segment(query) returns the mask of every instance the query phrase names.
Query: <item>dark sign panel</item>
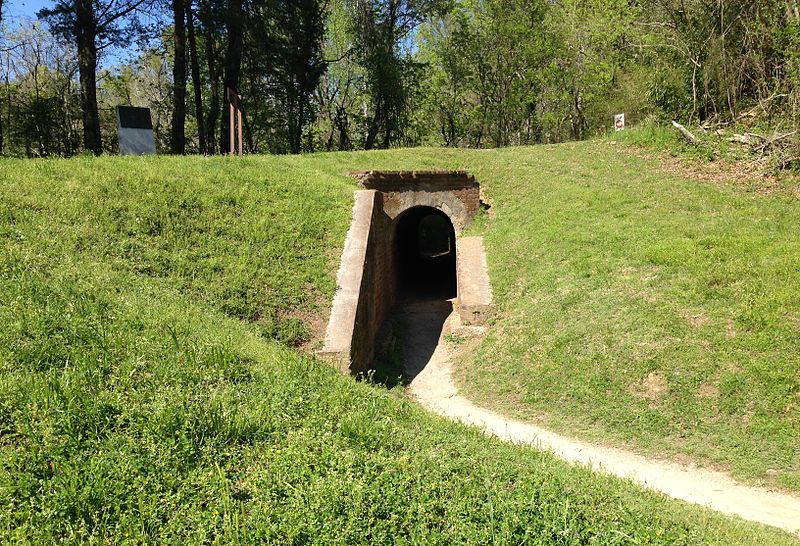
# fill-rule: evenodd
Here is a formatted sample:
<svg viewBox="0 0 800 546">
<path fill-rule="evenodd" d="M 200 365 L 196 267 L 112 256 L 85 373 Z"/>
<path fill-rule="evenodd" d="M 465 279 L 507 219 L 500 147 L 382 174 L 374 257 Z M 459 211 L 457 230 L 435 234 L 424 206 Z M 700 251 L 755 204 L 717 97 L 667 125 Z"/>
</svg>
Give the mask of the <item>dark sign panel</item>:
<svg viewBox="0 0 800 546">
<path fill-rule="evenodd" d="M 152 130 L 153 127 L 149 108 L 125 106 L 117 106 L 118 117 L 121 128 L 142 129 Z"/>
</svg>

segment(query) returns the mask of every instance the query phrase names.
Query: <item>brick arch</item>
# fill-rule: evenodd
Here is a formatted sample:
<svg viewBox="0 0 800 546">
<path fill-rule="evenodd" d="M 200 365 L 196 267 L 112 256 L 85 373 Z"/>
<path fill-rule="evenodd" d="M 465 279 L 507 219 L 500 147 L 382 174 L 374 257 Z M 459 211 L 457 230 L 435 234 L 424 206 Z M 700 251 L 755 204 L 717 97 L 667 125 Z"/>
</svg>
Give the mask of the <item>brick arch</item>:
<svg viewBox="0 0 800 546">
<path fill-rule="evenodd" d="M 457 235 L 465 226 L 459 224 L 459 220 L 464 221 L 464 216 L 466 212 L 460 201 L 454 206 L 449 203 L 444 202 L 434 199 L 423 199 L 418 202 L 408 204 L 393 214 L 386 213 L 385 207 L 384 212 L 390 220 L 389 235 L 390 244 L 393 242 L 397 227 L 402 220 L 403 216 L 416 209 L 433 209 L 444 214 L 450 222 Z"/>
<path fill-rule="evenodd" d="M 397 205 L 387 210 L 385 197 L 384 201 L 384 210 L 394 223 L 405 213 L 411 210 L 422 207 L 432 208 L 440 211 L 448 217 L 458 235 L 468 224 L 472 217 L 463 201 L 450 191 L 438 191 L 436 192 L 407 192 Z"/>
<path fill-rule="evenodd" d="M 382 197 L 382 210 L 390 220 L 394 220 L 404 212 L 417 206 L 428 206 L 442 211 L 448 216 L 458 234 L 467 227 L 480 208 L 480 191 L 478 183 L 472 174 L 462 171 L 369 171 L 350 174 L 359 181 L 363 188 L 378 191 Z"/>
</svg>

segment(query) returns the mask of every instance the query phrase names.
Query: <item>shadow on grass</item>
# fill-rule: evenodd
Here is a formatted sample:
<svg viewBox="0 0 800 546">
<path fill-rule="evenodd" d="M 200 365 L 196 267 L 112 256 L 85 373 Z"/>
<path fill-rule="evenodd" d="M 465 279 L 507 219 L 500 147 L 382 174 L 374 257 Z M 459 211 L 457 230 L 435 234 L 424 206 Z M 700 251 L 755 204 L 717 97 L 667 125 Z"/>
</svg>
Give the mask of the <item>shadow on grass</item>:
<svg viewBox="0 0 800 546">
<path fill-rule="evenodd" d="M 372 369 L 365 374 L 362 379 L 376 385 L 391 389 L 400 386 L 405 386 L 404 375 L 404 361 L 403 348 L 406 332 L 406 324 L 402 314 L 393 313 L 387 320 L 378 336 L 378 341 L 376 345 L 376 355 Z"/>
<path fill-rule="evenodd" d="M 446 321 L 452 310 L 452 304 L 450 300 L 435 298 L 404 301 L 393 311 L 380 333 L 376 345 L 376 355 L 372 368 L 362 379 L 389 389 L 410 384 L 418 374 L 422 372 L 429 362 L 437 346 Z"/>
</svg>

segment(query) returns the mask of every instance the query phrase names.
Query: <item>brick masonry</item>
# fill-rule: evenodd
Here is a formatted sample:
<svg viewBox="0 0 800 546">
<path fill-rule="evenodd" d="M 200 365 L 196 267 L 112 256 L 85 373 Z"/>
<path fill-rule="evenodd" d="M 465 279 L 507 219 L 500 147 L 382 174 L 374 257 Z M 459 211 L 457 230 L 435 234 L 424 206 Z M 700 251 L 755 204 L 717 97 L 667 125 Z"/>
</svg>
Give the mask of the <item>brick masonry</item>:
<svg viewBox="0 0 800 546">
<path fill-rule="evenodd" d="M 342 372 L 356 374 L 366 371 L 370 366 L 374 357 L 375 339 L 395 301 L 396 263 L 394 244 L 394 232 L 398 217 L 407 210 L 421 206 L 437 208 L 447 214 L 452 223 L 457 236 L 469 224 L 480 208 L 480 188 L 474 177 L 467 172 L 437 171 L 370 171 L 351 173 L 364 189 L 356 192 L 351 226 L 346 239 L 337 280 L 338 286 L 326 334 L 325 343 L 320 355 L 336 363 Z M 471 320 L 477 320 L 483 313 L 472 313 L 466 308 Z M 459 241 L 457 237 L 456 252 L 459 257 Z M 460 260 L 461 270 L 467 262 Z M 459 271 L 459 287 L 462 284 Z"/>
<path fill-rule="evenodd" d="M 416 206 L 429 206 L 443 211 L 448 215 L 457 233 L 466 228 L 480 208 L 480 187 L 474 176 L 464 171 L 368 171 L 349 173 L 358 180 L 363 188 L 379 191 L 383 196 L 383 210 L 392 221 L 405 211 Z"/>
</svg>

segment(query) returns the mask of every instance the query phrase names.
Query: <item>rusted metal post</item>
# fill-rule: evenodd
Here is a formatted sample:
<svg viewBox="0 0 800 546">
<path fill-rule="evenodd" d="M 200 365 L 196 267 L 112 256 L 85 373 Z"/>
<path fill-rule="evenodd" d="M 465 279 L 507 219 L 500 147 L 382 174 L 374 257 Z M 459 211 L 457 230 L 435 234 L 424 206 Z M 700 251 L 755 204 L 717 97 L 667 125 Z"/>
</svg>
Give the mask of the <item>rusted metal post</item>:
<svg viewBox="0 0 800 546">
<path fill-rule="evenodd" d="M 234 149 L 235 141 L 234 143 L 235 135 L 234 137 L 235 126 L 234 105 L 231 99 L 229 110 L 229 154 L 234 156 Z"/>
</svg>

